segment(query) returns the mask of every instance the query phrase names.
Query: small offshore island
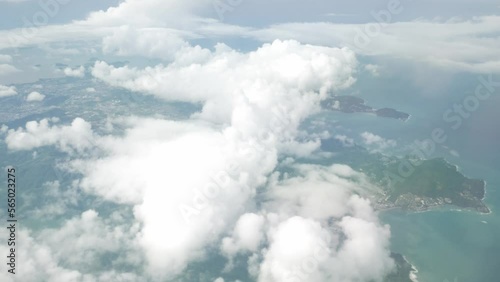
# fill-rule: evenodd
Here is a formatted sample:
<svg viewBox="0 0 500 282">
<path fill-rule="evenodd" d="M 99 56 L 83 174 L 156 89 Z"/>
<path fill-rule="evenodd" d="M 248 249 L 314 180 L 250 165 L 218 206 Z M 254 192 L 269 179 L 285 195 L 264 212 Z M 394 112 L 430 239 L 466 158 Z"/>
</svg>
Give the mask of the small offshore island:
<svg viewBox="0 0 500 282">
<path fill-rule="evenodd" d="M 380 153 L 372 153 L 357 144 L 346 148 L 337 138 L 322 140 L 322 149 L 336 154 L 335 161 L 346 164 L 368 176 L 381 190 L 377 195 L 373 195 L 372 201 L 376 209 L 380 210 L 394 208 L 399 208 L 409 211 L 426 211 L 432 208 L 448 205 L 456 206 L 460 208 L 474 210 L 481 213 L 490 213 L 489 209 L 484 202 L 486 181 L 478 179 L 470 179 L 458 171 L 458 167 L 449 163 L 444 158 L 437 158 L 425 160 L 412 158 L 408 156 L 402 157 L 387 156 Z M 401 165 L 405 163 L 414 164 L 412 172 L 404 176 L 399 173 Z"/>
<path fill-rule="evenodd" d="M 345 113 L 369 113 L 381 117 L 397 119 L 405 121 L 409 119 L 410 115 L 406 113 L 395 110 L 396 109 L 388 108 L 376 109 L 370 106 L 366 105 L 364 100 L 361 98 L 353 96 L 333 96 L 321 102 L 323 108 L 335 111 L 339 111 Z"/>
</svg>

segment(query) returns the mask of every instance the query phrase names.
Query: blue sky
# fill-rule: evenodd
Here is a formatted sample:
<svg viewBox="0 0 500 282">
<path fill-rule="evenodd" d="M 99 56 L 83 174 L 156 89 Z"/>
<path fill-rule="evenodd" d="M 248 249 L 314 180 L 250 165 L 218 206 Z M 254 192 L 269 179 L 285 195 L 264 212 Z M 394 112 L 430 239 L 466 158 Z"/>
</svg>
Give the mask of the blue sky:
<svg viewBox="0 0 500 282">
<path fill-rule="evenodd" d="M 247 1 L 243 0 L 241 5 L 232 12 L 228 14 L 226 20 L 231 23 L 250 26 L 266 25 L 276 23 L 299 21 L 329 21 L 349 23 L 363 23 L 372 20 L 368 12 L 385 7 L 388 1 L 379 0 L 373 1 L 366 0 L 352 1 L 328 1 L 320 0 L 302 1 L 298 0 L 288 1 L 265 1 L 261 0 Z M 470 0 L 452 1 L 448 0 L 434 1 L 429 0 L 419 1 L 400 0 L 410 8 L 403 14 L 399 16 L 397 20 L 407 21 L 419 18 L 426 18 L 430 19 L 438 17 L 448 18 L 453 17 L 462 17 L 467 18 L 475 16 L 499 14 L 498 1 L 488 0 L 474 1 Z M 23 26 L 23 16 L 28 18 L 41 8 L 38 0 L 14 1 L 10 2 L 3 0 L 0 4 L 0 29 L 8 29 Z M 51 19 L 50 24 L 59 24 L 68 23 L 74 20 L 83 20 L 90 12 L 109 8 L 118 4 L 120 0 L 84 1 L 73 0 L 63 7 L 58 15 Z M 337 16 L 327 16 L 327 14 L 337 14 Z M 49 3 L 50 1 L 39 1 Z"/>
<path fill-rule="evenodd" d="M 5 1 L 0 1 L 0 29 L 9 29 L 23 26 L 24 24 L 23 18 L 31 18 L 35 13 L 41 9 L 40 3 L 50 3 L 51 1 L 28 0 L 19 2 L 11 2 L 3 0 Z M 106 9 L 117 4 L 119 0 L 85 1 L 74 1 L 74 0 L 61 7 L 61 12 L 59 13 L 50 20 L 50 24 L 61 24 L 68 23 L 74 20 L 80 20 L 85 19 L 90 12 L 97 10 Z"/>
</svg>

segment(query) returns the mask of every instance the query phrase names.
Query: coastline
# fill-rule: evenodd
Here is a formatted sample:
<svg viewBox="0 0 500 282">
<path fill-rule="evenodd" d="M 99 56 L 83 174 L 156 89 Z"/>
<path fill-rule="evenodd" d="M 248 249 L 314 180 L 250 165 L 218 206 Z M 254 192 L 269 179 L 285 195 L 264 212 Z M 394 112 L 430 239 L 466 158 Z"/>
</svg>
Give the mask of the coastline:
<svg viewBox="0 0 500 282">
<path fill-rule="evenodd" d="M 460 209 L 460 208 L 453 205 L 447 204 L 445 205 L 441 205 L 429 207 L 427 209 L 423 210 L 412 210 L 397 206 L 389 207 L 386 208 L 374 207 L 374 210 L 380 212 L 388 212 L 396 210 L 398 210 L 402 212 L 413 213 L 417 213 L 438 212 L 468 212 L 480 215 L 490 215 L 494 213 L 488 208 L 489 211 L 485 213 L 486 212 L 481 212 L 476 210 L 472 208 L 464 208 Z"/>
<path fill-rule="evenodd" d="M 406 256 L 403 255 L 403 257 L 407 263 L 411 266 L 411 270 L 409 274 L 409 279 L 413 282 L 419 282 L 418 277 L 418 272 L 419 272 L 416 266 L 407 259 Z"/>
</svg>

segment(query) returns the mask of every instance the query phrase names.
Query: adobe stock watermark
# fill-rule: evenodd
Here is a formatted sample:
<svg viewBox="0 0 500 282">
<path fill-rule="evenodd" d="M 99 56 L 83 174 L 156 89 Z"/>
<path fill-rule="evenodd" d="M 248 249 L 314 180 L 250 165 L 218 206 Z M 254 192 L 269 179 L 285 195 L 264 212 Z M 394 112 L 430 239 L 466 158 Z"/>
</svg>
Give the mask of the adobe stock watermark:
<svg viewBox="0 0 500 282">
<path fill-rule="evenodd" d="M 452 124 L 451 127 L 454 131 L 460 128 L 465 120 L 469 118 L 473 112 L 475 112 L 480 107 L 481 101 L 484 101 L 490 98 L 493 93 L 495 92 L 495 88 L 500 87 L 500 80 L 494 81 L 491 73 L 487 78 L 483 77 L 479 77 L 479 83 L 476 88 L 474 94 L 469 96 L 465 97 L 461 103 L 455 103 L 452 108 L 445 111 L 443 115 L 443 120 L 448 123 Z"/>
<path fill-rule="evenodd" d="M 55 17 L 60 11 L 61 7 L 66 5 L 72 0 L 39 0 L 38 3 L 39 9 L 30 17 L 23 17 L 22 20 L 24 25 L 21 29 L 20 33 L 14 32 L 14 31 L 9 34 L 9 40 L 12 46 L 16 46 L 20 44 L 24 44 L 29 43 L 31 39 L 35 36 L 41 26 L 47 25 L 50 21 L 50 19 Z"/>
<path fill-rule="evenodd" d="M 179 204 L 179 210 L 184 220 L 188 224 L 192 222 L 192 218 L 199 216 L 203 212 L 210 208 L 210 202 L 217 198 L 222 192 L 222 190 L 228 188 L 234 179 L 226 170 L 222 170 L 212 176 L 210 181 L 201 189 L 194 189 L 192 203 L 190 204 Z"/>
<path fill-rule="evenodd" d="M 215 11 L 220 21 L 223 21 L 225 17 L 225 13 L 232 12 L 245 1 L 243 0 L 213 0 L 212 4 Z"/>
<path fill-rule="evenodd" d="M 443 120 L 450 128 L 443 128 L 439 127 L 435 128 L 431 131 L 430 137 L 422 141 L 416 140 L 411 146 L 412 148 L 409 160 L 405 159 L 399 162 L 397 174 L 388 171 L 384 171 L 385 178 L 389 184 L 400 183 L 413 174 L 418 166 L 426 159 L 432 156 L 435 152 L 437 145 L 443 146 L 448 139 L 447 130 L 458 130 L 464 123 L 464 121 L 471 117 L 473 113 L 479 109 L 481 104 L 490 98 L 500 86 L 500 79 L 495 81 L 492 74 L 478 77 L 478 83 L 473 94 L 469 95 L 463 99 L 460 103 L 456 103 L 445 111 L 442 116 Z"/>
</svg>

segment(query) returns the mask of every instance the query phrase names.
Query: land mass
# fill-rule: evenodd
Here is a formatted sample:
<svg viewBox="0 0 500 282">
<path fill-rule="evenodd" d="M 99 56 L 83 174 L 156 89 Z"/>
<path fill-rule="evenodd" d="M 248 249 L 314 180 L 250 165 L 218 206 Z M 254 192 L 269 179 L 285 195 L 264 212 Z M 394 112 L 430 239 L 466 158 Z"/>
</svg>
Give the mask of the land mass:
<svg viewBox="0 0 500 282">
<path fill-rule="evenodd" d="M 406 121 L 409 119 L 410 115 L 406 113 L 398 111 L 394 109 L 390 108 L 385 108 L 377 109 L 370 106 L 366 105 L 364 100 L 362 98 L 351 96 L 333 96 L 321 102 L 323 108 L 335 111 L 339 111 L 345 113 L 367 113 L 374 114 L 379 117 L 392 118 L 401 120 Z"/>
<path fill-rule="evenodd" d="M 483 213 L 489 213 L 490 211 L 483 201 L 485 194 L 486 181 L 479 179 L 471 179 L 463 175 L 456 166 L 449 163 L 444 158 L 424 159 L 418 159 L 414 157 L 406 156 L 401 157 L 387 156 L 380 153 L 372 153 L 360 146 L 356 145 L 346 147 L 338 140 L 334 138 L 321 141 L 323 151 L 335 152 L 335 161 L 346 164 L 368 176 L 372 182 L 380 188 L 380 192 L 373 196 L 372 202 L 377 209 L 399 208 L 411 211 L 425 211 L 431 208 L 447 205 L 451 205 L 461 208 L 474 210 Z"/>
<path fill-rule="evenodd" d="M 416 270 L 413 265 L 408 262 L 402 254 L 391 252 L 390 257 L 394 260 L 395 264 L 395 270 L 391 273 L 385 277 L 385 282 L 413 282 L 412 275 L 415 275 Z"/>
</svg>

